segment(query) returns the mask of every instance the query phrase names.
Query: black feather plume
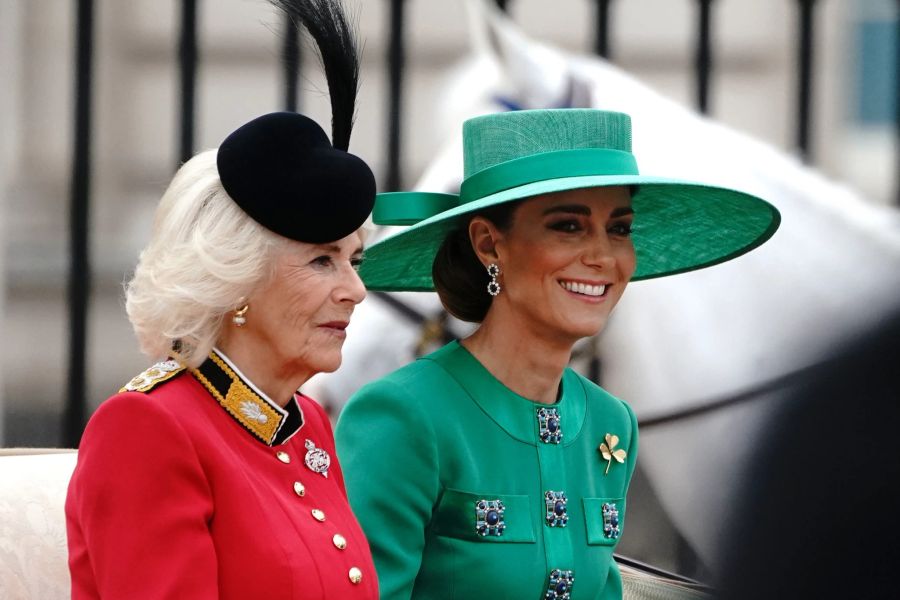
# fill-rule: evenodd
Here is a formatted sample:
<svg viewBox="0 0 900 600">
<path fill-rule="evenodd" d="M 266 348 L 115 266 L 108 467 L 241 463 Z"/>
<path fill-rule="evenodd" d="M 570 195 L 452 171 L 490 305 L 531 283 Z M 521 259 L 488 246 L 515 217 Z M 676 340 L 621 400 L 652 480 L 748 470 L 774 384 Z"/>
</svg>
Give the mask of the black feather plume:
<svg viewBox="0 0 900 600">
<path fill-rule="evenodd" d="M 349 147 L 349 142 L 355 115 L 355 106 L 359 83 L 359 50 L 352 28 L 340 0 L 268 0 L 275 6 L 287 14 L 297 27 L 303 27 L 309 32 L 316 44 L 328 85 L 332 111 L 332 143 L 334 147 L 346 151 Z"/>
</svg>

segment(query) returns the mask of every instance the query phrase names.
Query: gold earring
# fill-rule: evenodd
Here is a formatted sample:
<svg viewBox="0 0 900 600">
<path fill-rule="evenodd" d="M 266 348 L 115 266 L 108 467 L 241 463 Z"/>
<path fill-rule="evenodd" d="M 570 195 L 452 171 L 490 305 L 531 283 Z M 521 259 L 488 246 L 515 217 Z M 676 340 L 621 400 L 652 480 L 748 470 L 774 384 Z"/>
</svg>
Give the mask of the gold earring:
<svg viewBox="0 0 900 600">
<path fill-rule="evenodd" d="M 249 304 L 245 304 L 245 305 L 235 311 L 232 320 L 236 327 L 243 327 L 246 323 L 246 314 L 249 309 Z"/>
</svg>

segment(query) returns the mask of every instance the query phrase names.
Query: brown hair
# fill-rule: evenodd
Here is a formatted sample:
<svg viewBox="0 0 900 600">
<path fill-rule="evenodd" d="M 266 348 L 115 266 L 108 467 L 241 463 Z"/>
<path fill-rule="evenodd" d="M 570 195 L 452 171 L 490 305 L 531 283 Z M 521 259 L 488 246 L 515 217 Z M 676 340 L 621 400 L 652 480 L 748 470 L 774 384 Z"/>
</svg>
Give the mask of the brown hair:
<svg viewBox="0 0 900 600">
<path fill-rule="evenodd" d="M 460 223 L 458 227 L 449 233 L 440 247 L 433 262 L 432 275 L 434 286 L 443 305 L 450 314 L 464 321 L 480 323 L 484 319 L 493 299 L 487 292 L 487 285 L 490 280 L 485 267 L 476 256 L 468 231 L 468 225 L 474 217 L 479 216 L 488 220 L 502 231 L 508 231 L 513 219 L 513 213 L 520 202 L 509 202 L 488 208 L 472 215 Z"/>
</svg>

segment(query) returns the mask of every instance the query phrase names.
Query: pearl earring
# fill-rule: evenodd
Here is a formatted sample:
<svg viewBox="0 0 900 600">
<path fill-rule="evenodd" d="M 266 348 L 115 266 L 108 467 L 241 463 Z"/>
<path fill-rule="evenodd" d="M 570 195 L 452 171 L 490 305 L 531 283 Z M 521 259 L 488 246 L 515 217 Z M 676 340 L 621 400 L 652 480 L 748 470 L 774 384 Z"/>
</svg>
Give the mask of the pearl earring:
<svg viewBox="0 0 900 600">
<path fill-rule="evenodd" d="M 499 266 L 495 263 L 492 263 L 487 266 L 487 272 L 491 279 L 487 286 L 487 290 L 490 295 L 495 297 L 500 293 L 501 287 L 496 277 L 501 273 Z"/>
<path fill-rule="evenodd" d="M 236 327 L 243 327 L 246 323 L 246 314 L 249 309 L 249 304 L 245 304 L 245 305 L 235 311 L 232 320 Z"/>
</svg>

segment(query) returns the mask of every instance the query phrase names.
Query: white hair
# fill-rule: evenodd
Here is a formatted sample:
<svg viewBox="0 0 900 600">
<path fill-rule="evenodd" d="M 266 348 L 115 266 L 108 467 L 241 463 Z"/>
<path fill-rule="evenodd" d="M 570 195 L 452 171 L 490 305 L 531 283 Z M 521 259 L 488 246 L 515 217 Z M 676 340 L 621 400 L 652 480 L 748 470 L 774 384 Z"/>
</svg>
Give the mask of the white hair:
<svg viewBox="0 0 900 600">
<path fill-rule="evenodd" d="M 226 314 L 240 307 L 249 296 L 272 275 L 275 253 L 286 240 L 263 227 L 246 214 L 226 193 L 220 181 L 216 164 L 217 150 L 207 150 L 193 157 L 180 168 L 163 196 L 157 209 L 151 240 L 141 254 L 132 278 L 126 285 L 126 310 L 143 352 L 155 360 L 171 356 L 188 366 L 195 367 L 203 362 L 218 338 Z"/>
</svg>

